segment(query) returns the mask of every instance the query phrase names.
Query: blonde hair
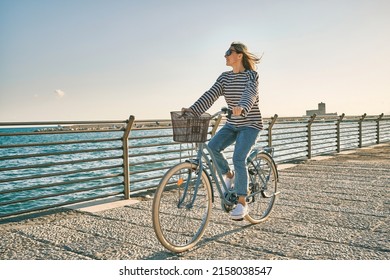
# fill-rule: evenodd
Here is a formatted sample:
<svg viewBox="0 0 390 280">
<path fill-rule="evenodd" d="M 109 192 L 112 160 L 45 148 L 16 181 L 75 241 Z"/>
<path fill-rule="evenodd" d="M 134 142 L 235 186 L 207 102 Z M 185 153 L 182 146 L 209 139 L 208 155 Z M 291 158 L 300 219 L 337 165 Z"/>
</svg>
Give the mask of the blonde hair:
<svg viewBox="0 0 390 280">
<path fill-rule="evenodd" d="M 261 57 L 263 56 L 259 57 L 249 52 L 247 46 L 240 42 L 234 42 L 232 43 L 231 44 L 231 48 L 232 47 L 237 51 L 235 52 L 243 54 L 243 58 L 242 61 L 243 65 L 246 70 L 256 70 L 256 64 L 260 63 Z"/>
</svg>

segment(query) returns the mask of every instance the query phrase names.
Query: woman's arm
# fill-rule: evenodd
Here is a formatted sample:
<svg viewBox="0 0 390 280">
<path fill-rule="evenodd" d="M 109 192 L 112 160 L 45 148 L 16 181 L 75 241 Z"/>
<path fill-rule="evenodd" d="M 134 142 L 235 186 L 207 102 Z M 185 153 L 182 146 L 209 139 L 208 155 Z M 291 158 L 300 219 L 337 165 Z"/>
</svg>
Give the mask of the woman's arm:
<svg viewBox="0 0 390 280">
<path fill-rule="evenodd" d="M 194 113 L 199 116 L 210 108 L 219 97 L 223 95 L 223 85 L 221 80 L 222 74 L 217 80 L 212 87 L 201 96 L 189 109 Z"/>
<path fill-rule="evenodd" d="M 257 72 L 252 70 L 249 74 L 249 80 L 245 88 L 241 98 L 238 105 L 240 108 L 241 106 L 244 111 L 245 115 L 249 112 L 255 103 L 258 99 L 258 84 L 259 76 Z"/>
</svg>

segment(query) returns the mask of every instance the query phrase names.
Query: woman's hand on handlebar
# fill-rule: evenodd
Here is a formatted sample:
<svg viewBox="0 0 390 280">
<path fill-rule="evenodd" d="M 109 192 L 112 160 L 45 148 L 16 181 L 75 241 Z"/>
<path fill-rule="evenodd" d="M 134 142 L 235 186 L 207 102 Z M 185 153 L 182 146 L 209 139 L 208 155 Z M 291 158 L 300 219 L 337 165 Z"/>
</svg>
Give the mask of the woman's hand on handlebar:
<svg viewBox="0 0 390 280">
<path fill-rule="evenodd" d="M 192 109 L 188 108 L 183 108 L 181 109 L 182 113 L 193 113 Z"/>
<path fill-rule="evenodd" d="M 246 117 L 246 116 L 245 112 L 243 108 L 239 106 L 237 106 L 232 109 L 226 108 L 228 107 L 223 107 L 221 110 L 222 113 L 227 115 L 225 116 L 229 119 L 233 116 L 237 116 Z"/>
<path fill-rule="evenodd" d="M 227 118 L 231 119 L 231 116 L 238 116 L 245 117 L 246 115 L 244 110 L 241 106 L 237 106 L 230 109 L 226 107 L 221 108 L 221 111 L 213 115 L 212 117 L 214 117 L 221 113 L 226 114 Z M 190 108 L 182 108 L 181 111 L 183 115 L 184 115 L 190 114 L 188 115 L 195 114 L 195 112 Z"/>
<path fill-rule="evenodd" d="M 232 115 L 235 116 L 242 116 L 243 112 L 243 108 L 239 106 L 235 106 L 237 107 L 233 107 L 232 110 Z"/>
</svg>

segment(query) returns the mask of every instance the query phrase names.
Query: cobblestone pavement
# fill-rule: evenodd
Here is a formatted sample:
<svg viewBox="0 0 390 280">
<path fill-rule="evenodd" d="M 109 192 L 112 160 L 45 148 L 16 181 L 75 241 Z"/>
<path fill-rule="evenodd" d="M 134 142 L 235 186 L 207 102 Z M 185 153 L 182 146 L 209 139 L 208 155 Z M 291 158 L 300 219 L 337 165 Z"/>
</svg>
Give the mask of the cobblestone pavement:
<svg viewBox="0 0 390 280">
<path fill-rule="evenodd" d="M 219 200 L 214 203 L 211 221 L 205 234 L 200 243 L 192 250 L 179 254 L 173 254 L 160 245 L 154 234 L 151 218 L 152 199 L 137 197 L 138 203 L 93 213 L 73 210 L 55 212 L 17 221 L 3 221 L 0 225 L 0 259 L 28 260 L 35 259 L 73 260 L 94 259 L 116 260 L 123 259 L 154 260 L 179 259 L 183 260 L 259 259 L 274 260 L 295 259 L 314 260 L 318 259 L 353 260 L 390 260 L 390 197 L 389 193 L 390 181 L 390 144 L 383 144 L 329 157 L 321 157 L 286 168 L 280 167 L 280 182 L 278 186 L 281 193 L 270 219 L 259 225 L 249 225 L 246 221 L 238 222 L 231 221 L 228 215 L 220 209 Z"/>
</svg>

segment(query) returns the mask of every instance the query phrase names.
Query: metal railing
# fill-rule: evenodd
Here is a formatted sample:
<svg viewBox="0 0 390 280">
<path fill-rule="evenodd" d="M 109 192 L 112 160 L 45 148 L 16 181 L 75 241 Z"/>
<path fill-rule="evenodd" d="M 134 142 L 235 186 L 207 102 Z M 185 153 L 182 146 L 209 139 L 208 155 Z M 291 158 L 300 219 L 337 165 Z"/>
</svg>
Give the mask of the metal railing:
<svg viewBox="0 0 390 280">
<path fill-rule="evenodd" d="M 299 118 L 279 118 L 275 115 L 270 126 L 271 130 L 267 128 L 268 145 L 275 147 L 275 159 L 278 163 L 302 159 L 310 159 L 314 156 L 326 154 L 332 154 L 347 150 L 363 147 L 390 141 L 390 116 L 386 117 L 382 114 L 378 116 L 368 116 L 365 114 L 361 116 L 351 116 L 347 117 L 343 114 L 339 116 L 314 116 Z"/>
<path fill-rule="evenodd" d="M 191 144 L 181 144 L 173 142 L 170 120 L 135 120 L 132 115 L 128 120 L 121 121 L 0 123 L 0 218 L 27 213 L 110 196 L 120 196 L 128 200 L 131 192 L 153 189 L 157 186 L 163 174 L 173 165 L 193 156 L 194 148 Z M 275 150 L 274 158 L 277 163 L 308 159 L 316 155 L 333 154 L 342 151 L 390 141 L 390 117 L 385 115 L 373 116 L 346 117 L 344 114 L 340 116 L 328 117 L 317 116 L 290 118 L 281 118 L 276 115 L 269 119 L 265 119 L 265 127 L 258 140 L 257 146 L 273 146 Z M 231 161 L 233 151 L 233 147 L 226 150 L 226 157 Z M 214 132 L 217 127 L 213 120 L 212 125 Z"/>
<path fill-rule="evenodd" d="M 19 123 L 0 123 L 0 153 L 0 218 L 12 215 L 16 215 L 87 201 L 93 199 L 123 194 L 125 198 L 129 198 L 130 191 L 128 165 L 128 137 L 135 117 L 131 116 L 128 120 L 123 121 L 87 122 L 41 122 Z"/>
</svg>

